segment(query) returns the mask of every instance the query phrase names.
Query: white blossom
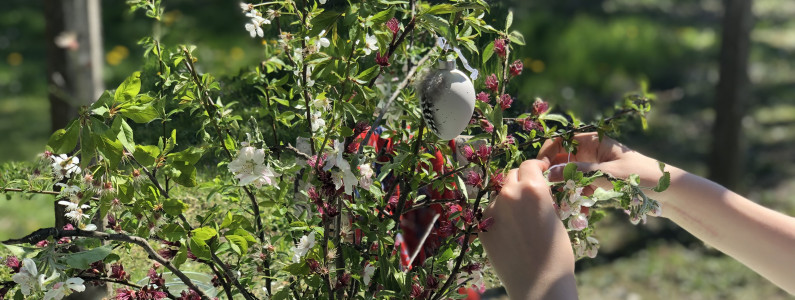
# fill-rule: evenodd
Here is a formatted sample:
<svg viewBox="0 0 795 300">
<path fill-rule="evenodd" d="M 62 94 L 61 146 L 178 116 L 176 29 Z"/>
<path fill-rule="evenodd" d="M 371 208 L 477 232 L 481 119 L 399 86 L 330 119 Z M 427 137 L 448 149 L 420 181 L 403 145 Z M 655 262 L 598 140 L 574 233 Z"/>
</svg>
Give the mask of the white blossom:
<svg viewBox="0 0 795 300">
<path fill-rule="evenodd" d="M 325 4 L 327 1 L 328 0 L 318 0 L 321 5 Z"/>
<path fill-rule="evenodd" d="M 70 201 L 69 201 L 62 200 L 57 203 L 64 206 L 66 206 L 65 210 L 70 212 L 72 211 L 76 211 L 90 208 L 90 206 L 85 204 L 81 205 L 79 203 L 75 203 Z"/>
<path fill-rule="evenodd" d="M 322 30 L 319 35 L 316 41 L 315 42 L 315 48 L 317 49 L 321 49 L 321 48 L 330 46 L 330 42 L 329 39 L 325 38 L 324 35 L 327 32 L 324 30 Z"/>
<path fill-rule="evenodd" d="M 13 275 L 12 280 L 19 285 L 23 295 L 27 296 L 31 294 L 31 292 L 37 289 L 38 280 L 37 282 L 38 272 L 37 267 L 35 263 L 32 259 L 24 258 L 19 273 Z"/>
<path fill-rule="evenodd" d="M 375 267 L 368 262 L 364 268 L 363 273 L 362 275 L 365 286 L 369 286 L 371 279 L 374 274 L 375 270 Z"/>
<path fill-rule="evenodd" d="M 253 39 L 255 36 L 264 37 L 264 33 L 261 27 L 264 24 L 270 24 L 270 20 L 268 20 L 257 15 L 253 15 L 251 18 L 251 23 L 245 24 L 245 28 Z"/>
<path fill-rule="evenodd" d="M 324 96 L 322 97 L 317 97 L 313 99 L 311 105 L 312 103 L 313 108 L 317 109 L 318 110 L 327 110 L 331 108 L 331 99 Z"/>
<path fill-rule="evenodd" d="M 378 50 L 378 43 L 377 38 L 373 35 L 366 34 L 365 41 L 365 45 L 364 50 L 366 55 L 370 55 L 373 51 Z"/>
<path fill-rule="evenodd" d="M 243 12 L 247 12 L 253 9 L 253 5 L 249 3 L 240 2 L 239 5 Z"/>
<path fill-rule="evenodd" d="M 69 157 L 64 154 L 51 156 L 53 161 L 52 166 L 53 171 L 56 181 L 59 181 L 65 178 L 71 178 L 72 174 L 77 174 L 81 173 L 81 168 L 78 166 L 79 162 L 79 158 L 75 156 Z"/>
<path fill-rule="evenodd" d="M 247 146 L 241 148 L 238 153 L 238 155 L 233 161 L 229 163 L 228 168 L 235 176 L 239 181 L 239 185 L 242 186 L 252 184 L 259 188 L 264 184 L 272 185 L 278 188 L 275 184 L 275 177 L 280 176 L 272 168 L 264 164 L 265 157 L 265 153 L 263 149 L 257 149 L 253 147 Z"/>
<path fill-rule="evenodd" d="M 296 263 L 300 262 L 301 258 L 306 255 L 306 253 L 314 247 L 315 243 L 315 232 L 313 231 L 308 234 L 300 238 L 300 239 L 296 246 L 292 248 L 293 253 L 294 251 L 293 261 Z"/>
<path fill-rule="evenodd" d="M 85 291 L 84 279 L 74 277 L 68 279 L 64 282 L 59 282 L 53 285 L 51 289 L 46 292 L 44 296 L 44 300 L 60 300 L 72 291 L 81 292 Z"/>
<path fill-rule="evenodd" d="M 324 119 L 322 118 L 322 114 L 320 111 L 316 110 L 310 115 L 311 119 L 311 123 L 312 131 L 316 133 L 321 129 L 325 127 L 326 124 Z"/>
<path fill-rule="evenodd" d="M 83 214 L 82 210 L 77 209 L 79 210 L 70 211 L 65 214 L 66 217 L 75 223 L 81 223 L 83 219 L 87 219 L 91 217 L 87 214 Z"/>
<path fill-rule="evenodd" d="M 568 225 L 569 229 L 577 231 L 580 231 L 588 227 L 588 221 L 587 217 L 583 214 L 579 213 L 574 213 L 569 219 Z"/>
<path fill-rule="evenodd" d="M 349 165 L 347 161 L 345 161 L 342 166 L 338 166 L 340 170 L 332 172 L 332 179 L 335 185 L 336 190 L 344 187 L 344 193 L 351 196 L 353 192 L 353 188 L 357 185 L 358 181 L 356 177 L 351 170 Z"/>
<path fill-rule="evenodd" d="M 359 166 L 359 168 L 361 177 L 359 180 L 359 185 L 364 189 L 368 190 L 373 182 L 372 176 L 375 174 L 374 173 L 370 165 L 371 164 L 363 164 Z"/>
</svg>

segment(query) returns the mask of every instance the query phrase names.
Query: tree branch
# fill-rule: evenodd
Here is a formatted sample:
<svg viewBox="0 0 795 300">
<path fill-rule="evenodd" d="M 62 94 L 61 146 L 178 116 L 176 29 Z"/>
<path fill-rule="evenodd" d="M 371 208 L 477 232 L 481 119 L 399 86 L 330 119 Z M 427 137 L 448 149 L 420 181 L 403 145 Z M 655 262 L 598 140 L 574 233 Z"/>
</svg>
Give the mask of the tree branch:
<svg viewBox="0 0 795 300">
<path fill-rule="evenodd" d="M 165 267 L 181 280 L 187 286 L 198 293 L 202 300 L 210 300 L 210 298 L 199 288 L 183 273 L 168 260 L 160 256 L 144 238 L 117 233 L 111 234 L 93 231 L 75 230 L 62 230 L 55 228 L 42 228 L 20 239 L 11 239 L 0 242 L 7 245 L 21 244 L 25 243 L 34 244 L 49 237 L 56 239 L 63 237 L 84 237 L 102 240 L 110 240 L 135 244 L 142 248 L 148 255 L 150 259 L 154 260 Z"/>
</svg>

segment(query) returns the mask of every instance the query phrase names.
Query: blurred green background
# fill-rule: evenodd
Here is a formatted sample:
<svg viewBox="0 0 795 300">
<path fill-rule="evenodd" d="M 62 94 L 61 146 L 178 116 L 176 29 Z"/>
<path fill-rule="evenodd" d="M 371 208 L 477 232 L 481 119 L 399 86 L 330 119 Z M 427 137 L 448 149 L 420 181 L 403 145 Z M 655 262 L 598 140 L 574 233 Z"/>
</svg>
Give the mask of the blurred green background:
<svg viewBox="0 0 795 300">
<path fill-rule="evenodd" d="M 530 103 L 535 96 L 550 101 L 557 111 L 571 111 L 586 120 L 592 120 L 627 92 L 638 90 L 640 81 L 646 81 L 658 97 L 647 132 L 629 128 L 621 140 L 634 149 L 697 174 L 706 175 L 712 125 L 715 115 L 712 107 L 718 76 L 718 61 L 723 3 L 718 0 L 508 0 L 495 2 L 490 21 L 501 25 L 508 8 L 515 11 L 514 27 L 524 34 L 528 45 L 519 49 L 518 57 L 524 61 L 525 73 L 512 83 L 520 102 Z M 653 220 L 644 226 L 631 227 L 625 218 L 614 216 L 601 225 L 598 236 L 604 245 L 597 259 L 578 262 L 578 277 L 582 299 L 787 299 L 788 295 L 730 258 L 707 247 L 666 220 Z M 752 31 L 749 70 L 753 95 L 742 125 L 746 155 L 741 162 L 745 170 L 739 191 L 760 203 L 795 216 L 795 51 L 795 2 L 788 0 L 757 0 L 753 2 L 754 26 Z M 50 125 L 46 78 L 43 0 L 4 0 L 0 12 L 0 162 L 35 160 L 49 137 Z M 201 71 L 220 76 L 236 74 L 242 67 L 260 62 L 258 47 L 265 40 L 251 39 L 243 28 L 244 20 L 236 1 L 166 0 L 162 43 L 169 45 L 184 43 L 198 44 Z M 143 63 L 137 40 L 153 32 L 152 24 L 141 14 L 131 14 L 123 1 L 103 1 L 104 74 L 106 87 L 114 87 Z M 26 200 L 14 195 L 10 201 L 0 200 L 0 239 L 21 236 L 40 227 L 53 226 L 52 199 L 44 196 Z"/>
</svg>

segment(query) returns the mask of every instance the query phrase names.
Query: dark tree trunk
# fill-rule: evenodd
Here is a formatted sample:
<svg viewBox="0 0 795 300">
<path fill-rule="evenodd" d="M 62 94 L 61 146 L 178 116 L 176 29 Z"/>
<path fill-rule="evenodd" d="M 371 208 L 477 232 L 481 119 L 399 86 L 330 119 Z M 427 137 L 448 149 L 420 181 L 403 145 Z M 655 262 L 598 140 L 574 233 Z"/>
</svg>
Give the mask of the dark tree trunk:
<svg viewBox="0 0 795 300">
<path fill-rule="evenodd" d="M 80 107 L 89 105 L 99 97 L 104 89 L 101 70 L 102 66 L 101 18 L 100 11 L 100 0 L 44 0 L 47 67 L 48 94 L 53 132 L 66 126 L 69 122 L 77 117 Z M 66 299 L 101 299 L 109 294 L 109 288 L 104 286 L 92 286 L 88 284 L 85 292 L 72 294 Z M 66 225 L 64 206 L 54 204 L 55 216 L 55 226 L 59 228 Z M 56 39 L 63 35 L 74 35 L 71 45 L 56 44 Z M 103 219 L 99 217 L 93 220 L 100 230 L 104 229 Z"/>
<path fill-rule="evenodd" d="M 736 189 L 741 188 L 740 183 L 744 159 L 744 149 L 742 139 L 742 120 L 745 115 L 751 95 L 751 88 L 748 76 L 748 66 L 750 42 L 750 32 L 753 26 L 752 0 L 724 0 L 724 15 L 722 23 L 722 40 L 720 54 L 720 61 L 719 80 L 716 90 L 716 98 L 714 103 L 715 115 L 715 121 L 713 127 L 713 138 L 709 166 L 709 175 L 711 179 L 730 189 Z"/>
</svg>

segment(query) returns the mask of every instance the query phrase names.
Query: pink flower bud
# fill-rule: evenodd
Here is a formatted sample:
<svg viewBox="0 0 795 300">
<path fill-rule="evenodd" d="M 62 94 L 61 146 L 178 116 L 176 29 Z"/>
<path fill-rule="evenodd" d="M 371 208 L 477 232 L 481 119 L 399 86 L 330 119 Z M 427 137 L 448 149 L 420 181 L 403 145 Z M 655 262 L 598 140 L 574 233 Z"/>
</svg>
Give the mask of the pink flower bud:
<svg viewBox="0 0 795 300">
<path fill-rule="evenodd" d="M 495 74 L 492 74 L 486 77 L 485 83 L 486 87 L 493 92 L 497 92 L 499 85 L 497 77 Z"/>
<path fill-rule="evenodd" d="M 483 232 L 487 232 L 489 228 L 493 225 L 494 221 L 493 217 L 489 217 L 485 219 L 478 223 L 478 229 Z"/>
<path fill-rule="evenodd" d="M 521 60 L 515 60 L 510 66 L 510 73 L 514 76 L 518 76 L 522 73 L 523 69 L 523 64 Z"/>
<path fill-rule="evenodd" d="M 505 58 L 507 53 L 506 48 L 506 40 L 504 39 L 499 38 L 494 40 L 494 50 L 498 55 L 499 57 L 504 58 Z"/>
<path fill-rule="evenodd" d="M 480 101 L 485 103 L 489 103 L 490 102 L 490 98 L 489 95 L 484 92 L 481 92 L 477 94 L 476 99 Z"/>
<path fill-rule="evenodd" d="M 482 119 L 479 121 L 482 129 L 487 133 L 492 133 L 494 129 L 494 127 L 488 120 Z"/>
<path fill-rule="evenodd" d="M 489 183 L 489 188 L 493 190 L 497 193 L 499 194 L 504 184 L 504 176 L 502 172 L 503 171 L 497 171 L 496 173 L 492 174 L 490 179 L 491 179 Z"/>
<path fill-rule="evenodd" d="M 536 121 L 529 117 L 520 121 L 524 130 L 529 132 L 533 130 L 542 131 L 543 127 Z"/>
<path fill-rule="evenodd" d="M 535 115 L 539 115 L 544 113 L 549 110 L 548 109 L 549 107 L 548 103 L 538 98 L 537 97 L 535 101 L 533 104 L 533 114 Z"/>
<path fill-rule="evenodd" d="M 466 176 L 465 183 L 472 186 L 479 188 L 480 188 L 483 182 L 481 175 L 478 173 L 473 171 L 469 171 Z"/>
<path fill-rule="evenodd" d="M 399 23 L 397 19 L 393 17 L 393 18 L 389 20 L 386 24 L 386 25 L 391 32 L 395 35 L 398 33 L 399 29 Z"/>
<path fill-rule="evenodd" d="M 377 52 L 376 55 L 375 60 L 378 65 L 383 67 L 387 67 L 390 66 L 388 54 L 384 54 L 383 57 L 380 52 Z"/>
<path fill-rule="evenodd" d="M 504 110 L 510 108 L 513 101 L 513 98 L 508 94 L 504 94 L 500 96 L 500 107 Z"/>
<path fill-rule="evenodd" d="M 18 258 L 12 255 L 13 256 L 8 256 L 6 259 L 5 265 L 10 268 L 11 268 L 12 272 L 13 273 L 17 273 L 19 272 L 21 267 L 21 263 Z"/>
</svg>

